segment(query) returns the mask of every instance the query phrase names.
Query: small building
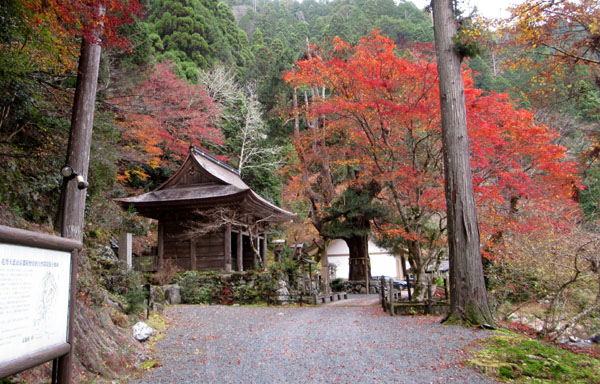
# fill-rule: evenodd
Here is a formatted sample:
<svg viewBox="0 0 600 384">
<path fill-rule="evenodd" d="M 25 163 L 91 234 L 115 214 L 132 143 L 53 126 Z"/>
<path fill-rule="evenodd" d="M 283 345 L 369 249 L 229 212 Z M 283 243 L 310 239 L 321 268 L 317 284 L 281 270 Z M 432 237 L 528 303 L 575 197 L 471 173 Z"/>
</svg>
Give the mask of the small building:
<svg viewBox="0 0 600 384">
<path fill-rule="evenodd" d="M 368 245 L 368 250 L 371 267 L 371 277 L 385 276 L 400 280 L 404 280 L 401 262 L 401 258 L 395 256 L 389 251 L 379 247 L 373 242 L 369 240 Z M 341 278 L 348 279 L 349 273 L 349 249 L 345 241 L 341 239 L 331 240 L 327 247 L 327 252 L 328 262 L 330 266 L 335 265 L 332 278 Z"/>
<path fill-rule="evenodd" d="M 192 146 L 182 165 L 168 180 L 155 190 L 141 195 L 116 200 L 123 209 L 135 208 L 138 215 L 158 220 L 158 242 L 152 266 L 145 270 L 159 270 L 168 262 L 183 270 L 222 270 L 227 272 L 254 269 L 259 264 L 266 268 L 267 231 L 269 224 L 291 220 L 295 215 L 274 205 L 257 194 L 241 180 L 239 173 L 227 164 Z M 197 230 L 209 227 L 207 231 Z"/>
</svg>

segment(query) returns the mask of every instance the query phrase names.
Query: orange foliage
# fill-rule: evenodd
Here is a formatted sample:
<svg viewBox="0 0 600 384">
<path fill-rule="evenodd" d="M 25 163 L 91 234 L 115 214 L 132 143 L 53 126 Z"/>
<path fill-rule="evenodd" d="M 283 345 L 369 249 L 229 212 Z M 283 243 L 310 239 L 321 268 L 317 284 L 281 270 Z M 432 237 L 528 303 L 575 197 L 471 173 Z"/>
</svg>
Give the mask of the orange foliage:
<svg viewBox="0 0 600 384">
<path fill-rule="evenodd" d="M 322 177 L 318 165 L 325 156 L 338 175 L 353 169 L 359 176 L 351 182 L 362 183 L 375 179 L 384 187 L 380 197 L 389 207 L 393 217 L 393 224 L 387 223 L 384 229 L 388 236 L 439 246 L 439 238 L 432 234 L 431 227 L 437 227 L 437 233 L 443 232 L 445 212 L 439 96 L 436 64 L 421 52 L 405 52 L 398 57 L 394 42 L 375 31 L 353 48 L 338 38 L 331 52 L 321 52 L 311 58 L 299 61 L 294 69 L 284 75 L 285 82 L 300 90 L 316 87 L 325 90 L 295 111 L 306 114 L 306 120 L 319 119 L 323 122 L 321 129 L 306 129 L 295 143 L 297 152 L 301 153 L 310 177 L 293 177 L 290 181 L 290 190 L 297 191 L 317 190 Z M 464 77 L 474 185 L 485 244 L 492 247 L 490 240 L 521 212 L 549 212 L 559 210 L 564 214 L 573 214 L 574 209 L 571 194 L 578 181 L 574 164 L 565 161 L 566 149 L 551 142 L 557 136 L 546 127 L 535 125 L 532 112 L 515 109 L 506 95 L 486 93 L 474 88 L 471 74 L 465 70 Z M 535 215 L 530 215 L 528 223 L 535 224 Z M 555 217 L 557 226 L 561 217 Z M 527 228 L 523 222 L 519 228 Z"/>
<path fill-rule="evenodd" d="M 131 149 L 130 153 L 143 154 L 142 158 L 134 158 L 130 160 L 144 161 L 154 168 L 160 166 L 163 159 L 168 158 L 180 159 L 186 154 L 190 144 L 202 147 L 209 145 L 221 144 L 223 140 L 220 131 L 214 123 L 220 111 L 219 106 L 211 100 L 203 86 L 190 84 L 186 81 L 177 77 L 172 71 L 169 63 L 159 63 L 140 88 L 136 96 L 121 101 L 122 104 L 131 105 L 130 112 L 124 113 L 123 117 L 118 123 L 123 133 L 122 137 L 125 142 L 125 147 Z M 138 174 L 125 174 L 120 176 L 121 181 L 131 180 L 132 175 L 142 179 L 147 176 L 137 170 Z"/>
<path fill-rule="evenodd" d="M 98 37 L 103 45 L 112 46 L 127 47 L 130 43 L 125 37 L 120 35 L 118 29 L 120 25 L 132 22 L 135 15 L 139 15 L 142 7 L 137 0 L 71 0 L 67 1 L 59 0 L 21 0 L 24 7 L 34 13 L 29 22 L 41 28 L 50 28 L 58 38 L 63 39 L 70 35 L 75 37 L 82 36 L 91 41 L 97 40 L 94 31 L 101 25 L 102 35 Z"/>
</svg>

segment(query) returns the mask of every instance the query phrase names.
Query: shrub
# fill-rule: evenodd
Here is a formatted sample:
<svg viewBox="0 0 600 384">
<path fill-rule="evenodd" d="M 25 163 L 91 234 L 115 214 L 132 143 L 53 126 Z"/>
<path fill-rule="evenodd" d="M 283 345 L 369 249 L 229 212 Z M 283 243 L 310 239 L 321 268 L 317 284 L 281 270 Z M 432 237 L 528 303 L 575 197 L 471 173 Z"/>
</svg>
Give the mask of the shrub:
<svg viewBox="0 0 600 384">
<path fill-rule="evenodd" d="M 187 271 L 180 275 L 177 281 L 181 289 L 181 297 L 183 302 L 189 304 L 198 304 L 209 303 L 212 291 L 210 289 L 201 285 L 201 281 L 199 273 L 196 271 Z"/>
<path fill-rule="evenodd" d="M 149 276 L 151 282 L 161 286 L 166 285 L 172 283 L 177 274 L 182 270 L 174 263 L 172 259 L 167 259 L 164 264 L 161 270 Z"/>
<path fill-rule="evenodd" d="M 331 287 L 332 291 L 337 292 L 343 291 L 344 289 L 344 280 L 341 278 L 336 278 L 331 281 Z"/>
<path fill-rule="evenodd" d="M 148 292 L 143 288 L 136 288 L 128 291 L 125 295 L 126 303 L 125 312 L 128 314 L 134 314 L 138 312 L 147 308 L 145 301 L 147 298 Z"/>
</svg>

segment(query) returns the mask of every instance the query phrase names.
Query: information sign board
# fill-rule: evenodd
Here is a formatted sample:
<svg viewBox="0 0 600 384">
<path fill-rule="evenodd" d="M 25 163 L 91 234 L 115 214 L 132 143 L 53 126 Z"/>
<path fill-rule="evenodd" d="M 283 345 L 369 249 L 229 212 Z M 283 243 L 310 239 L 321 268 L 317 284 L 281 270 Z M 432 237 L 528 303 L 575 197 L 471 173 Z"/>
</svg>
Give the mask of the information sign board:
<svg viewBox="0 0 600 384">
<path fill-rule="evenodd" d="M 67 339 L 71 273 L 71 252 L 39 248 L 10 244 L 0 244 L 0 363 L 6 363 L 51 347 L 67 343 Z"/>
</svg>

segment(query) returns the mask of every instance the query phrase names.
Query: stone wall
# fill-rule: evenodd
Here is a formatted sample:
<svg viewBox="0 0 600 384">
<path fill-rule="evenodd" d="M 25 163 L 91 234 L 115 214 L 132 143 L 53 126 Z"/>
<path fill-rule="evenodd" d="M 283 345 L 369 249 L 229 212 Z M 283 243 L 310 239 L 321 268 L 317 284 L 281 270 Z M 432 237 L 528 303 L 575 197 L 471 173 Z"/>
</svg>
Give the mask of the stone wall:
<svg viewBox="0 0 600 384">
<path fill-rule="evenodd" d="M 248 304 L 265 302 L 277 304 L 285 304 L 299 299 L 300 293 L 286 274 L 281 271 L 259 271 L 237 272 L 227 274 L 205 273 L 194 271 L 187 271 L 179 276 L 176 280 L 176 284 L 162 287 L 153 287 L 151 303 L 158 303 L 159 305 L 184 303 L 189 304 Z"/>
<path fill-rule="evenodd" d="M 365 281 L 342 281 L 342 291 L 352 294 L 365 294 L 367 293 Z M 369 285 L 369 294 L 376 294 L 380 293 L 380 289 L 381 285 L 380 281 L 376 280 L 370 280 Z"/>
</svg>

